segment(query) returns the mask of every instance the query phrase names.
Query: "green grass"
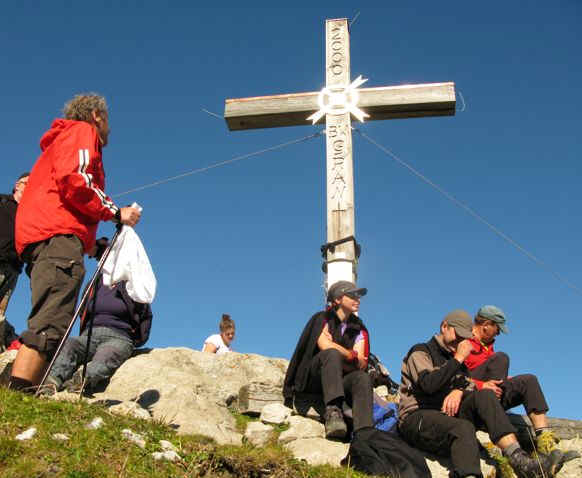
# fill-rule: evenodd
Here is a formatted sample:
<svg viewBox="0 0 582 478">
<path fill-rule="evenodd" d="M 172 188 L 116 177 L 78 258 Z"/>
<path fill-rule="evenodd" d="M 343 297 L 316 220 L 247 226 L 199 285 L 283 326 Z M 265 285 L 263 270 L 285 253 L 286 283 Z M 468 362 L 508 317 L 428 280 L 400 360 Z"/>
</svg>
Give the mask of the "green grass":
<svg viewBox="0 0 582 478">
<path fill-rule="evenodd" d="M 0 388 L 0 477 L 5 478 L 130 478 L 145 477 L 176 478 L 181 477 L 300 478 L 324 478 L 341 477 L 362 478 L 367 476 L 349 469 L 326 466 L 310 466 L 291 457 L 276 441 L 262 449 L 249 446 L 219 446 L 209 438 L 191 435 L 177 435 L 174 430 L 161 423 L 111 415 L 103 407 L 82 402 L 68 403 L 36 398 Z M 182 461 L 174 463 L 154 460 L 150 453 L 161 450 L 159 440 L 168 440 L 178 448 Z M 125 427 L 144 436 L 147 446 L 143 450 L 122 437 L 121 432 Z M 17 441 L 15 436 L 33 426 L 37 428 L 37 435 L 29 441 Z M 102 417 L 105 426 L 95 431 L 85 428 L 96 417 Z M 236 419 L 242 432 L 250 419 L 241 415 Z M 52 438 L 53 433 L 63 433 L 69 436 L 69 441 L 57 441 Z M 275 432 L 280 433 L 284 427 L 279 427 Z"/>
</svg>

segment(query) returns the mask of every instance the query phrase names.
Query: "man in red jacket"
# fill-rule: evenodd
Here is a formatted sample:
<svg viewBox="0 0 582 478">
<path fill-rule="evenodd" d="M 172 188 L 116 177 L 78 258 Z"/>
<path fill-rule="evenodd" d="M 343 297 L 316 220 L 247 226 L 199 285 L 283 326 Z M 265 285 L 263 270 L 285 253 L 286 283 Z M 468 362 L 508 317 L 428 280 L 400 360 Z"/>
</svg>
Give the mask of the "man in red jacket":
<svg viewBox="0 0 582 478">
<path fill-rule="evenodd" d="M 102 148 L 107 145 L 109 132 L 107 105 L 103 97 L 90 93 L 76 96 L 66 104 L 63 111 L 66 119 L 56 119 L 41 139 L 40 145 L 42 152 L 31 172 L 27 188 L 20 202 L 16 217 L 15 242 L 17 252 L 26 264 L 26 272 L 30 276 L 32 307 L 28 320 L 28 329 L 21 334 L 22 345 L 13 365 L 10 385 L 12 389 L 32 391 L 39 382 L 72 318 L 84 274 L 83 254 L 94 250 L 98 221 L 112 221 L 133 226 L 140 220 L 140 212 L 132 207 L 118 208 L 104 192 L 105 178 L 102 162 Z"/>
<path fill-rule="evenodd" d="M 535 443 L 537 451 L 548 455 L 556 448 L 559 440 L 550 428 L 546 414 L 549 408 L 537 376 L 532 374 L 522 374 L 514 376 L 508 376 L 509 364 L 509 357 L 506 353 L 494 351 L 495 338 L 502 332 L 507 334 L 506 317 L 504 312 L 500 308 L 493 305 L 485 305 L 479 309 L 475 316 L 472 331 L 473 337 L 469 339 L 471 350 L 464 362 L 468 369 L 472 381 L 478 390 L 491 390 L 498 399 L 505 410 L 518 406 L 523 405 L 534 427 L 536 436 Z M 564 454 L 563 463 L 572 459 L 579 457 L 578 453 L 571 451 Z"/>
</svg>

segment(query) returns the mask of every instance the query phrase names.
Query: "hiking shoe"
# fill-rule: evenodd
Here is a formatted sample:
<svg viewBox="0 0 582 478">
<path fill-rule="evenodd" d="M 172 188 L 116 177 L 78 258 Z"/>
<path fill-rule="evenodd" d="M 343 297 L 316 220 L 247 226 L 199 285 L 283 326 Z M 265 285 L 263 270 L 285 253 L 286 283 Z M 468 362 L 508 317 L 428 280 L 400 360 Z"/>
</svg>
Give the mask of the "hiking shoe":
<svg viewBox="0 0 582 478">
<path fill-rule="evenodd" d="M 49 383 L 47 380 L 42 386 L 37 388 L 36 393 L 37 396 L 49 397 L 54 395 L 58 391 L 55 383 Z"/>
<path fill-rule="evenodd" d="M 335 439 L 340 440 L 344 439 L 347 433 L 347 427 L 343 417 L 343 414 L 339 407 L 335 406 L 327 406 L 325 413 L 325 431 L 327 439 Z"/>
<path fill-rule="evenodd" d="M 554 467 L 554 473 L 556 476 L 566 462 L 573 460 L 581 457 L 580 453 L 574 450 L 563 452 L 558 449 L 554 449 L 550 454 L 550 458 L 558 462 Z M 551 458 L 556 455 L 557 455 L 557 458 Z"/>
<path fill-rule="evenodd" d="M 530 457 L 523 449 L 519 448 L 509 458 L 510 464 L 518 478 L 547 478 L 554 477 L 561 467 L 562 463 L 563 455 L 560 450 L 556 449 L 549 455 L 538 453 L 536 457 Z"/>
<path fill-rule="evenodd" d="M 39 396 L 43 396 L 48 397 L 53 395 L 59 391 L 60 385 L 55 378 L 49 375 L 42 386 L 37 388 L 36 393 Z"/>
<path fill-rule="evenodd" d="M 78 369 L 73 375 L 66 383 L 65 385 L 67 392 L 72 393 L 81 393 L 83 386 L 82 373 L 82 369 Z"/>
<path fill-rule="evenodd" d="M 536 451 L 543 454 L 548 455 L 557 448 L 559 440 L 551 430 L 545 430 L 536 437 Z"/>
</svg>

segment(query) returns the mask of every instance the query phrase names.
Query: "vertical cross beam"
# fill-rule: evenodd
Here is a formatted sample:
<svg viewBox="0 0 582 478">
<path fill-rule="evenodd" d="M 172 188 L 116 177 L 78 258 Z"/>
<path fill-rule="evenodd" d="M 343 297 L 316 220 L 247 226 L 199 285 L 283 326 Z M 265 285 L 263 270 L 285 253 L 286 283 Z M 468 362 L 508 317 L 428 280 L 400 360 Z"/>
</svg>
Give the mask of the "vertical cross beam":
<svg viewBox="0 0 582 478">
<path fill-rule="evenodd" d="M 327 242 L 331 243 L 355 234 L 354 187 L 351 125 L 350 112 L 345 110 L 335 115 L 331 107 L 326 115 L 327 213 Z M 341 95 L 350 83 L 350 45 L 347 19 L 327 19 L 326 24 L 326 87 L 331 94 L 327 100 L 331 101 L 334 93 Z M 326 257 L 327 264 L 326 289 L 338 280 L 347 280 L 355 283 L 357 278 L 355 245 L 353 240 L 336 246 L 331 250 L 327 250 Z"/>
<path fill-rule="evenodd" d="M 327 243 L 324 249 L 324 259 L 326 263 L 326 290 L 337 280 L 346 280 L 356 283 L 359 248 L 355 242 L 355 219 L 351 124 L 350 113 L 359 120 L 379 120 L 433 116 L 450 116 L 455 114 L 455 88 L 453 82 L 368 88 L 359 88 L 366 81 L 360 76 L 350 84 L 350 45 L 347 19 L 326 20 L 326 85 L 321 92 L 296 93 L 225 100 L 225 118 L 229 130 L 240 130 L 300 125 L 315 124 L 325 116 L 326 126 L 326 185 L 327 207 Z M 351 237 L 332 248 L 327 246 Z"/>
</svg>

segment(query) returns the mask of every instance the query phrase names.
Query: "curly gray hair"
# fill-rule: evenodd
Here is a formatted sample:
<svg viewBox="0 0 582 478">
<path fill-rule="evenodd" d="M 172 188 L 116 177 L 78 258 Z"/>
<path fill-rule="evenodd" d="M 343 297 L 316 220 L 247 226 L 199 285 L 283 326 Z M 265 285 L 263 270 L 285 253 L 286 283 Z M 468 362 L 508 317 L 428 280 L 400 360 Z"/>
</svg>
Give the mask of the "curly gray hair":
<svg viewBox="0 0 582 478">
<path fill-rule="evenodd" d="M 107 104 L 105 98 L 95 93 L 83 93 L 75 96 L 63 106 L 63 113 L 66 119 L 89 122 L 92 122 L 92 112 L 97 111 L 103 113 L 108 113 Z"/>
</svg>

